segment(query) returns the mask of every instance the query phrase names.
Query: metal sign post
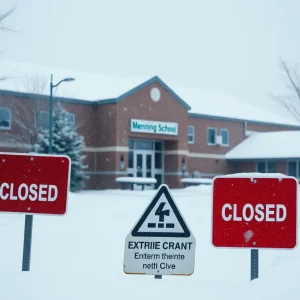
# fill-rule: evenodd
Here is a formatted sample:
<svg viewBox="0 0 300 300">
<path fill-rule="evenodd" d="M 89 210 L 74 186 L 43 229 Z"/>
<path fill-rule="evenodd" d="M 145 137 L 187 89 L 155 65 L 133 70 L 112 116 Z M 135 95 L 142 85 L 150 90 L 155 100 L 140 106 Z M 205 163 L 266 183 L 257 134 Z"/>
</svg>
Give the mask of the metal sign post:
<svg viewBox="0 0 300 300">
<path fill-rule="evenodd" d="M 22 271 L 30 271 L 30 263 L 31 253 L 32 237 L 33 217 L 33 215 L 26 215 L 25 218 L 24 240 L 23 245 L 23 256 L 22 267 Z"/>
<path fill-rule="evenodd" d="M 251 281 L 258 278 L 259 272 L 259 253 L 258 249 L 251 249 Z"/>
</svg>

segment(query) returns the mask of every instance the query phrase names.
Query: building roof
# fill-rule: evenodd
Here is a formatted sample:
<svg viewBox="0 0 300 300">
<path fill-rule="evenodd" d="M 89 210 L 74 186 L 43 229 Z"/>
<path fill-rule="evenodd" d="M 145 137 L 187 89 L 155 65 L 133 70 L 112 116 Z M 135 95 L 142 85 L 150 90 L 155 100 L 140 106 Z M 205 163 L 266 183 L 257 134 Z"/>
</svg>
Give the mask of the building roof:
<svg viewBox="0 0 300 300">
<path fill-rule="evenodd" d="M 266 111 L 256 106 L 235 97 L 225 95 L 221 93 L 195 89 L 180 88 L 175 90 L 191 107 L 190 115 L 197 117 L 208 118 L 215 116 L 225 119 L 232 120 L 237 120 L 253 122 L 260 122 L 283 125 L 300 126 L 300 122 L 293 117 L 295 116 L 286 117 L 270 111 Z"/>
<path fill-rule="evenodd" d="M 74 77 L 76 81 L 69 83 L 63 84 L 55 91 L 55 95 L 60 101 L 71 102 L 76 102 L 77 98 L 82 103 L 85 101 L 101 103 L 114 103 L 118 102 L 148 85 L 157 82 L 173 95 L 173 97 L 188 110 L 192 108 L 163 81 L 157 76 L 151 76 L 120 78 L 114 76 L 69 70 L 66 70 L 44 66 L 34 65 L 26 63 L 19 63 L 8 61 L 4 61 L 1 65 L 1 74 L 9 76 L 6 81 L 0 81 L 0 89 L 5 94 L 11 94 L 10 91 L 22 93 L 30 97 L 34 97 L 32 90 L 27 89 L 29 83 L 32 89 L 40 94 L 49 95 L 49 89 L 50 73 L 54 74 L 54 83 L 66 77 Z M 42 89 L 36 85 L 41 85 L 46 81 L 45 89 Z M 29 78 L 34 78 L 33 82 L 28 82 Z"/>
<path fill-rule="evenodd" d="M 26 78 L 38 75 L 43 80 L 47 80 L 46 90 L 39 91 L 48 96 L 49 92 L 49 85 L 50 73 L 54 74 L 54 83 L 66 77 L 75 77 L 75 82 L 62 84 L 55 92 L 55 96 L 65 97 L 59 100 L 69 102 L 76 102 L 76 99 L 80 99 L 78 103 L 84 103 L 90 101 L 97 104 L 114 103 L 120 101 L 141 88 L 156 81 L 171 93 L 189 112 L 191 116 L 206 118 L 218 118 L 228 120 L 257 122 L 293 126 L 300 126 L 300 122 L 292 116 L 286 117 L 266 111 L 239 99 L 215 92 L 187 88 L 174 85 L 168 81 L 168 85 L 157 76 L 146 76 L 135 78 L 119 78 L 114 76 L 69 70 L 9 61 L 3 61 L 1 64 L 1 75 L 8 74 L 9 78 L 7 80 L 0 82 L 0 89 L 8 91 L 28 92 L 27 82 Z"/>
<path fill-rule="evenodd" d="M 180 103 L 188 110 L 189 110 L 192 108 L 177 94 L 163 81 L 157 76 L 155 76 L 133 88 L 125 93 L 121 95 L 116 98 L 116 102 L 118 102 L 133 94 L 139 90 L 140 90 L 146 86 L 153 83 L 158 83 L 166 90 L 170 93 L 171 93 L 174 98 Z M 99 103 L 101 103 L 100 100 Z"/>
<path fill-rule="evenodd" d="M 228 152 L 225 156 L 226 159 L 231 160 L 242 160 L 265 159 L 291 159 L 300 158 L 300 131 L 277 131 L 273 132 L 253 133 L 247 138 Z"/>
<path fill-rule="evenodd" d="M 139 85 L 153 76 L 119 78 L 115 76 L 105 75 L 99 73 L 85 72 L 46 66 L 3 60 L 5 61 L 1 61 L 1 76 L 7 76 L 8 78 L 4 81 L 0 81 L 0 89 L 22 92 L 35 92 L 49 95 L 49 90 L 50 74 L 53 74 L 53 80 L 55 84 L 60 80 L 67 77 L 74 77 L 76 81 L 62 84 L 55 91 L 55 95 L 71 99 L 84 99 L 87 101 L 95 101 L 103 99 L 109 99 L 116 98 L 121 95 Z M 34 82 L 32 83 L 34 91 L 32 89 L 28 89 L 28 78 L 34 78 L 34 81 L 38 75 L 38 83 Z M 45 89 L 39 90 L 36 85 L 46 81 Z"/>
</svg>

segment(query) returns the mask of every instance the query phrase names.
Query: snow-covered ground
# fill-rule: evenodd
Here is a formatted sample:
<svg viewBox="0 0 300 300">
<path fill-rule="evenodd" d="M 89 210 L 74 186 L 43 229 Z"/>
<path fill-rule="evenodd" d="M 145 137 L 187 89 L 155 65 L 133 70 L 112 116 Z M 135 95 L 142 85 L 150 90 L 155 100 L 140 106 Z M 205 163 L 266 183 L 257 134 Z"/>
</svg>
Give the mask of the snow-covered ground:
<svg viewBox="0 0 300 300">
<path fill-rule="evenodd" d="M 24 223 L 24 216 L 0 214 L 0 264 L 1 300 L 56 300 L 131 299 L 170 299 L 239 300 L 267 299 L 278 300 L 300 299 L 300 249 L 290 250 L 268 250 L 260 251 L 259 279 L 250 282 L 250 250 L 238 249 L 216 249 L 210 243 L 211 225 L 211 186 L 202 186 L 172 190 L 172 195 L 197 240 L 195 271 L 192 276 L 165 277 L 161 280 L 155 280 L 153 276 L 127 275 L 123 273 L 123 259 L 125 238 L 154 195 L 154 191 L 123 191 L 117 190 L 95 191 L 85 191 L 79 194 L 70 194 L 69 209 L 65 217 L 35 216 L 34 222 L 31 272 L 21 272 L 22 250 Z"/>
</svg>

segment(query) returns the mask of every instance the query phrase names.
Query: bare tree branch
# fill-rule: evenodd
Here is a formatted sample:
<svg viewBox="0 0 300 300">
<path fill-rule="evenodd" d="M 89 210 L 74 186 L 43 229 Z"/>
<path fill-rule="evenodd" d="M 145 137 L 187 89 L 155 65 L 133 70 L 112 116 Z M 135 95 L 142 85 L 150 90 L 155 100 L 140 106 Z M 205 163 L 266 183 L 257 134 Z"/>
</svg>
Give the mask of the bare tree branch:
<svg viewBox="0 0 300 300">
<path fill-rule="evenodd" d="M 293 104 L 288 102 L 289 101 L 283 101 L 284 106 L 291 112 L 298 121 L 300 121 L 300 113 L 297 109 Z"/>
<path fill-rule="evenodd" d="M 34 75 L 30 74 L 32 75 L 27 75 L 25 76 L 24 85 L 25 89 L 30 92 L 36 94 L 44 94 L 45 92 L 48 81 L 48 79 L 45 75 L 41 75 L 37 74 Z M 35 99 L 34 102 L 34 112 L 33 129 L 34 127 L 32 138 L 32 143 L 36 144 L 36 141 L 40 125 L 39 122 L 39 117 L 41 109 L 40 105 L 41 101 L 39 99 Z"/>
<path fill-rule="evenodd" d="M 27 152 L 34 151 L 38 136 L 41 130 L 39 121 L 40 117 L 41 105 L 41 101 L 38 97 L 33 99 L 26 103 L 24 99 L 22 99 L 14 105 L 14 115 L 12 119 L 12 125 L 17 128 L 19 132 L 14 134 L 7 134 L 6 137 L 11 144 L 16 145 L 21 149 Z M 26 75 L 23 84 L 27 91 L 36 95 L 40 94 L 44 94 L 47 82 L 46 78 L 42 76 L 38 75 Z"/>
<path fill-rule="evenodd" d="M 297 99 L 295 99 L 295 96 L 287 95 L 282 96 L 278 96 L 271 94 L 270 96 L 277 102 L 278 102 L 285 107 L 299 122 L 300 120 L 300 106 L 297 102 Z"/>
<path fill-rule="evenodd" d="M 277 97 L 273 96 L 274 99 L 281 102 L 285 108 L 287 108 L 295 118 L 299 121 L 300 121 L 300 72 L 298 64 L 296 64 L 293 68 L 289 66 L 288 66 L 287 62 L 282 59 L 280 59 L 279 64 L 279 66 L 283 73 L 286 84 L 286 88 L 291 91 L 291 94 L 283 96 Z"/>
<path fill-rule="evenodd" d="M 42 107 L 42 100 L 39 99 L 38 95 L 43 95 L 48 85 L 48 78 L 44 76 L 37 74 L 33 75 L 32 74 L 24 76 L 23 86 L 22 91 L 25 88 L 26 91 L 36 95 L 29 101 L 25 99 L 21 99 L 14 104 L 14 111 L 12 117 L 12 126 L 18 130 L 13 134 L 7 133 L 5 136 L 7 142 L 14 147 L 18 147 L 26 152 L 34 151 L 35 147 L 37 143 L 38 136 L 41 132 L 40 115 Z M 82 120 L 76 120 L 76 125 L 75 123 L 76 130 L 82 127 L 86 122 Z"/>
<path fill-rule="evenodd" d="M 299 80 L 299 73 L 297 69 L 296 68 L 292 69 L 289 68 L 287 64 L 287 63 L 282 60 L 281 60 L 280 64 L 281 68 L 286 75 L 288 80 L 288 84 L 290 84 L 293 91 L 296 93 L 299 100 L 300 102 L 300 89 L 298 84 Z"/>
<path fill-rule="evenodd" d="M 16 11 L 16 6 L 15 6 L 6 12 L 2 14 L 0 14 L 0 30 L 5 31 L 11 31 L 13 32 L 14 30 L 4 25 L 3 26 L 4 21 Z"/>
<path fill-rule="evenodd" d="M 31 75 L 26 74 L 24 78 L 24 82 L 23 84 L 25 89 L 29 92 L 36 94 L 42 94 L 45 92 L 48 81 L 48 79 L 45 75 L 33 74 L 35 75 L 29 74 Z"/>
<path fill-rule="evenodd" d="M 25 152 L 30 152 L 31 150 L 31 149 L 30 145 L 25 143 L 21 136 L 17 136 L 7 132 L 5 135 L 6 139 L 5 142 L 11 146 L 11 147 L 15 148 L 19 148 L 19 149 L 24 151 Z"/>
</svg>

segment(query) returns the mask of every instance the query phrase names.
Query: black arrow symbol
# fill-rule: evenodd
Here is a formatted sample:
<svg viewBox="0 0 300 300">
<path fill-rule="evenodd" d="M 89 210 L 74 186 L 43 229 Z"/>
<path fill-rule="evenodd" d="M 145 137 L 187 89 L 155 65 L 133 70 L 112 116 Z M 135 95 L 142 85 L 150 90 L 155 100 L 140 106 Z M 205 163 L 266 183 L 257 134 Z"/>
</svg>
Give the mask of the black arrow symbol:
<svg viewBox="0 0 300 300">
<path fill-rule="evenodd" d="M 169 214 L 170 210 L 164 210 L 163 212 L 164 205 L 165 207 L 166 202 L 161 202 L 155 213 L 155 215 L 158 215 L 159 216 L 159 220 L 160 222 L 164 222 L 164 216 L 169 216 Z"/>
</svg>

